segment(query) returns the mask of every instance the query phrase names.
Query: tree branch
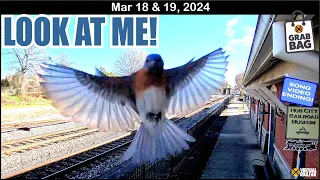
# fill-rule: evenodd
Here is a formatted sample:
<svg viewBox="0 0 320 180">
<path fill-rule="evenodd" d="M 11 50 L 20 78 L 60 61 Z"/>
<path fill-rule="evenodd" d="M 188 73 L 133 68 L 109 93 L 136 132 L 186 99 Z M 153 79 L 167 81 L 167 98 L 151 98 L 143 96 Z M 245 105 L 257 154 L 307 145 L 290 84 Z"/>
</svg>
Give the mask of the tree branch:
<svg viewBox="0 0 320 180">
<path fill-rule="evenodd" d="M 126 49 L 128 50 L 124 51 L 116 61 L 115 64 L 115 69 L 114 71 L 117 75 L 122 76 L 129 75 L 139 70 L 143 65 L 145 61 L 147 54 L 144 50 L 138 49 Z"/>
</svg>

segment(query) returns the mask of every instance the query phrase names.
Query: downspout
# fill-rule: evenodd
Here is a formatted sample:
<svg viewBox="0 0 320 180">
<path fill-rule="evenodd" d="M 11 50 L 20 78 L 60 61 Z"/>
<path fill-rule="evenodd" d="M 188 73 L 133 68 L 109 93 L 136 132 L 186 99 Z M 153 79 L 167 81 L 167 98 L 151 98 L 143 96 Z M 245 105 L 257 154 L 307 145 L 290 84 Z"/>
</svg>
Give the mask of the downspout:
<svg viewBox="0 0 320 180">
<path fill-rule="evenodd" d="M 315 51 L 311 51 L 294 53 L 288 53 L 286 52 L 285 33 L 285 22 L 287 21 L 279 21 L 273 23 L 273 56 L 287 62 L 293 63 L 313 71 L 319 72 L 319 53 Z"/>
</svg>

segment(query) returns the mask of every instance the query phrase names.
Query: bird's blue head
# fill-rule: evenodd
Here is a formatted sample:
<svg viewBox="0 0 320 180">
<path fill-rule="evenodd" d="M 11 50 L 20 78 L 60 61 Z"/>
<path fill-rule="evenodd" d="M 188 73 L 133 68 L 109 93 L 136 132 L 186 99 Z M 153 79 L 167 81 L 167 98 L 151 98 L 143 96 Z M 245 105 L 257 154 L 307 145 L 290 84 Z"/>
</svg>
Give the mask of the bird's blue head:
<svg viewBox="0 0 320 180">
<path fill-rule="evenodd" d="M 144 66 L 144 68 L 148 69 L 151 72 L 158 73 L 163 71 L 164 61 L 163 63 L 162 57 L 158 54 L 151 54 L 147 56 L 146 59 Z"/>
</svg>

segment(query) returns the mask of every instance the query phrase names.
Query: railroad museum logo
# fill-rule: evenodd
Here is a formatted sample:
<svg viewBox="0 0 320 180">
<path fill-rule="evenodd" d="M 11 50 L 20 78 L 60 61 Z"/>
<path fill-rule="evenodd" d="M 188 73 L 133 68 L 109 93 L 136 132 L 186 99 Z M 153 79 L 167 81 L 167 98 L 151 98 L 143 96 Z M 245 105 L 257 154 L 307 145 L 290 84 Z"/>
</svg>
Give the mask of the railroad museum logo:
<svg viewBox="0 0 320 180">
<path fill-rule="evenodd" d="M 299 168 L 293 168 L 291 172 L 291 174 L 295 177 L 299 177 L 297 176 L 304 177 L 315 177 L 317 173 L 317 172 L 316 168 L 303 168 L 297 169 Z"/>
<path fill-rule="evenodd" d="M 296 25 L 295 28 L 295 32 L 298 33 L 302 33 L 303 29 L 303 26 L 300 25 Z"/>
<path fill-rule="evenodd" d="M 286 141 L 286 145 L 284 149 L 284 150 L 297 151 L 312 151 L 317 150 L 317 147 L 318 141 L 308 140 L 310 141 L 306 140 L 294 140 L 290 139 Z"/>
<path fill-rule="evenodd" d="M 292 19 L 290 22 L 286 22 L 285 25 L 285 29 L 286 37 L 285 35 L 286 41 L 286 49 L 287 53 L 296 52 L 302 52 L 306 51 L 315 50 L 313 34 L 312 24 L 311 20 L 304 20 L 304 15 L 302 11 L 297 10 L 292 13 Z M 300 13 L 302 16 L 302 21 L 294 21 L 293 18 L 296 13 Z"/>
</svg>

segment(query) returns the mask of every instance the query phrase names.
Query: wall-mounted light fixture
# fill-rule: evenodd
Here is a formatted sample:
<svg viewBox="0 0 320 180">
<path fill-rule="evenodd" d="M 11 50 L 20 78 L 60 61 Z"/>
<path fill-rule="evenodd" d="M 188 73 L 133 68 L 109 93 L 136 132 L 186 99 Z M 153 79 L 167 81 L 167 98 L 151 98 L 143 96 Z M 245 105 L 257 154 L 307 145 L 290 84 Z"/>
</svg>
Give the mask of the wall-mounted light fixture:
<svg viewBox="0 0 320 180">
<path fill-rule="evenodd" d="M 277 105 L 275 111 L 276 111 L 276 115 L 280 117 L 281 121 L 284 121 L 285 115 L 285 114 Z"/>
<path fill-rule="evenodd" d="M 284 121 L 285 113 L 278 107 L 280 106 L 277 106 L 274 102 L 275 106 L 275 114 L 280 117 L 281 121 Z M 262 112 L 264 111 L 264 107 L 263 110 L 261 113 L 272 114 L 268 112 Z M 272 99 L 268 99 L 266 101 L 270 100 Z M 272 101 L 271 103 L 273 103 Z"/>
<path fill-rule="evenodd" d="M 285 113 L 275 104 L 275 109 L 276 115 L 280 117 L 282 122 L 283 120 L 284 122 L 284 119 Z M 273 84 L 270 89 L 273 94 L 277 93 L 277 88 L 275 84 Z"/>
</svg>

